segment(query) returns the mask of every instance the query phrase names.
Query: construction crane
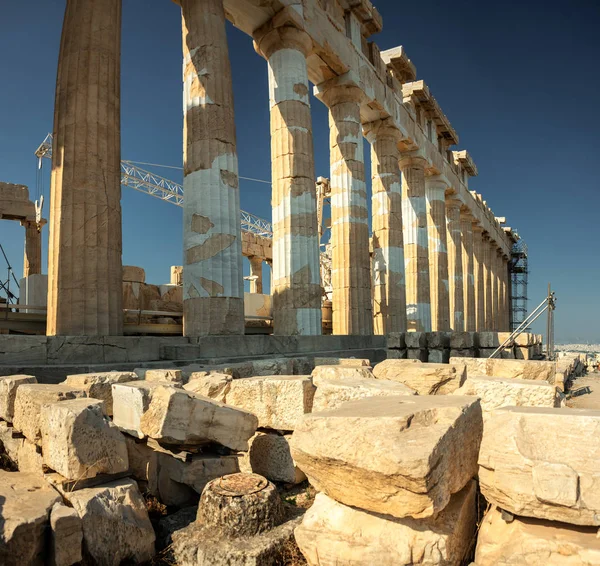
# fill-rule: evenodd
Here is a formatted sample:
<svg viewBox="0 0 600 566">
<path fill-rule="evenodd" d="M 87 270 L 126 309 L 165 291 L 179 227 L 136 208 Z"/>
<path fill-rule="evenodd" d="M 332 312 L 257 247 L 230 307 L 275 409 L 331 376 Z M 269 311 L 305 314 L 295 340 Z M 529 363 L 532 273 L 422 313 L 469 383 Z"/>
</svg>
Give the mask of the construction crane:
<svg viewBox="0 0 600 566">
<path fill-rule="evenodd" d="M 121 184 L 182 208 L 183 204 L 183 186 L 166 178 L 136 166 L 132 161 L 121 160 Z M 272 238 L 272 223 L 245 211 L 241 211 L 240 217 L 242 231 L 252 233 L 267 238 Z M 34 153 L 39 159 L 52 157 L 52 151 L 53 137 L 50 132 Z"/>
</svg>

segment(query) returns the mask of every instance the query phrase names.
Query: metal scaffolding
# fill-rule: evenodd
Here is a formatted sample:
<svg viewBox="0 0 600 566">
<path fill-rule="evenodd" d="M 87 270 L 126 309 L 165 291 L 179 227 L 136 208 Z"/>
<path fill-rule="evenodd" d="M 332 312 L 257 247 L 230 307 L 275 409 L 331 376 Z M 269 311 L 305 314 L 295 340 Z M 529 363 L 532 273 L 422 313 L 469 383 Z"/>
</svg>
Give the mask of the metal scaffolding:
<svg viewBox="0 0 600 566">
<path fill-rule="evenodd" d="M 523 240 L 518 240 L 512 247 L 510 264 L 511 286 L 511 314 L 510 329 L 513 331 L 520 327 L 527 318 L 528 308 L 528 298 L 527 294 L 528 284 L 528 249 Z M 527 327 L 521 331 L 529 332 L 531 328 Z"/>
</svg>

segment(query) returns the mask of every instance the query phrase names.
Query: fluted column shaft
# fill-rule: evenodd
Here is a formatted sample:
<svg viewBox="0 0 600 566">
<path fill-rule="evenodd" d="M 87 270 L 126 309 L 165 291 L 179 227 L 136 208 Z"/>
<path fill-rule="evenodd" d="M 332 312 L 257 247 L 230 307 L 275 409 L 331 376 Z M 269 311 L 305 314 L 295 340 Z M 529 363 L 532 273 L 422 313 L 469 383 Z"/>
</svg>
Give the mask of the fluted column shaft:
<svg viewBox="0 0 600 566">
<path fill-rule="evenodd" d="M 407 319 L 408 330 L 421 331 L 431 331 L 432 326 L 428 245 L 428 238 L 424 159 L 408 157 L 401 159 L 400 166 L 402 173 L 402 208 L 406 287 Z"/>
<path fill-rule="evenodd" d="M 463 296 L 465 327 L 465 331 L 476 331 L 476 320 L 475 281 L 475 269 L 474 246 L 472 224 L 472 218 L 467 210 L 461 210 L 460 219 L 462 246 L 463 287 Z"/>
<path fill-rule="evenodd" d="M 261 257 L 253 256 L 249 257 L 250 269 L 250 275 L 255 278 L 250 281 L 250 293 L 263 294 L 263 274 L 262 265 L 263 261 Z"/>
<path fill-rule="evenodd" d="M 184 336 L 196 336 L 244 333 L 243 282 L 238 167 L 231 73 L 225 27 L 223 0 L 182 0 L 184 111 L 184 262 L 183 279 L 184 309 Z"/>
<path fill-rule="evenodd" d="M 365 130 L 366 136 L 371 144 L 372 184 L 373 279 L 374 334 L 386 334 L 392 332 L 405 332 L 407 327 L 406 308 L 406 298 L 402 219 L 402 195 L 399 162 L 399 152 L 397 146 L 400 135 L 399 131 L 390 125 L 388 121 L 380 121 L 366 125 Z"/>
<path fill-rule="evenodd" d="M 455 199 L 450 198 L 446 200 L 446 217 L 448 261 L 449 298 L 450 320 L 452 330 L 457 331 L 465 331 L 465 324 L 464 288 L 463 277 L 463 261 L 462 234 L 460 216 L 460 212 L 461 202 Z"/>
<path fill-rule="evenodd" d="M 49 246 L 47 335 L 122 335 L 123 322 L 122 299 L 120 148 L 120 64 L 121 0 L 67 0 L 60 48 L 56 90 L 52 168 Z"/>
<path fill-rule="evenodd" d="M 502 291 L 501 268 L 501 260 L 500 251 L 495 243 L 494 244 L 492 252 L 494 256 L 494 295 L 493 299 L 494 317 L 494 330 L 499 331 L 502 324 Z"/>
<path fill-rule="evenodd" d="M 267 27 L 266 33 L 255 33 L 255 47 L 268 61 L 271 123 L 272 200 L 273 220 L 273 315 L 274 333 L 281 335 L 319 335 L 322 331 L 320 270 L 319 263 L 319 239 L 317 219 L 312 126 L 306 58 L 312 46 L 311 40 L 305 32 L 290 26 L 271 29 Z"/>
<path fill-rule="evenodd" d="M 492 317 L 493 313 L 492 306 L 492 297 L 493 293 L 491 265 L 492 262 L 489 235 L 484 232 L 483 237 L 482 259 L 483 265 L 483 271 L 484 323 L 484 327 L 483 329 L 487 331 L 492 330 Z"/>
<path fill-rule="evenodd" d="M 450 323 L 449 282 L 445 195 L 446 185 L 442 182 L 426 179 L 426 193 L 428 237 L 429 261 L 432 331 L 449 331 L 451 327 Z"/>
<path fill-rule="evenodd" d="M 23 277 L 27 277 L 36 274 L 41 274 L 42 270 L 42 253 L 41 244 L 42 237 L 41 233 L 36 222 L 30 221 L 24 221 L 21 223 L 25 228 L 25 243 L 24 254 Z"/>
<path fill-rule="evenodd" d="M 485 316 L 484 271 L 484 253 L 483 230 L 477 223 L 472 223 L 474 260 L 474 275 L 475 297 L 476 331 L 482 331 L 486 330 Z"/>
<path fill-rule="evenodd" d="M 364 155 L 359 102 L 363 95 L 361 90 L 354 86 L 333 86 L 322 92 L 321 97 L 329 108 L 330 140 L 332 284 L 332 302 L 333 334 L 369 335 L 373 333 L 373 324 L 367 198 L 365 178 Z"/>
<path fill-rule="evenodd" d="M 508 270 L 508 257 L 502 256 L 501 272 L 502 286 L 503 291 L 502 295 L 503 303 L 503 308 L 502 331 L 510 331 L 510 280 Z"/>
</svg>

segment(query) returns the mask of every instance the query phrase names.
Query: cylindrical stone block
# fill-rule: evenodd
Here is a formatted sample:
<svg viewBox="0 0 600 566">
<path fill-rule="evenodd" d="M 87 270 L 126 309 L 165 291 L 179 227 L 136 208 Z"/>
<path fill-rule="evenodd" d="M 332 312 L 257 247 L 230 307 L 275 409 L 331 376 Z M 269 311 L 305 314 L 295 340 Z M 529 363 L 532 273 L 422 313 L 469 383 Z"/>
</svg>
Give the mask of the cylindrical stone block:
<svg viewBox="0 0 600 566">
<path fill-rule="evenodd" d="M 36 222 L 28 221 L 23 221 L 22 224 L 25 228 L 25 241 L 24 254 L 23 277 L 42 273 L 42 241 L 41 229 L 39 230 Z"/>
<path fill-rule="evenodd" d="M 446 199 L 446 217 L 448 260 L 449 297 L 450 319 L 452 330 L 456 332 L 460 332 L 465 331 L 465 312 L 464 301 L 462 236 L 460 216 L 461 201 L 452 198 Z"/>
<path fill-rule="evenodd" d="M 451 330 L 450 321 L 449 285 L 447 238 L 446 221 L 445 184 L 438 181 L 426 180 L 426 195 L 428 234 L 429 265 L 431 300 L 432 331 L 447 331 Z"/>
<path fill-rule="evenodd" d="M 182 0 L 183 53 L 184 171 L 184 263 L 183 278 L 184 336 L 195 336 L 244 333 L 243 281 L 238 168 L 231 73 L 225 27 L 223 0 Z"/>
<path fill-rule="evenodd" d="M 291 26 L 273 29 L 264 36 L 255 38 L 255 46 L 268 60 L 271 125 L 272 199 L 273 221 L 273 315 L 274 335 L 319 335 L 322 331 L 320 268 L 319 261 L 319 239 L 317 218 L 312 127 L 306 57 L 313 44 L 305 32 Z"/>
<path fill-rule="evenodd" d="M 407 315 L 407 325 L 409 330 L 428 332 L 432 330 L 428 241 L 427 214 L 425 187 L 425 160 L 421 158 L 406 158 L 401 160 L 400 165 L 402 173 L 402 210 L 405 264 Z"/>
<path fill-rule="evenodd" d="M 364 130 L 371 145 L 372 179 L 373 285 L 374 329 L 375 334 L 387 334 L 393 332 L 405 332 L 407 327 L 406 310 L 406 293 L 404 273 L 405 269 L 404 260 L 402 218 L 402 194 L 397 143 L 400 136 L 399 131 L 386 121 L 379 121 L 367 125 Z"/>
<path fill-rule="evenodd" d="M 461 210 L 460 217 L 462 248 L 463 288 L 463 298 L 465 313 L 465 331 L 473 332 L 477 330 L 476 322 L 477 318 L 476 311 L 475 288 L 475 274 L 474 245 L 472 225 L 472 218 L 469 212 L 465 210 Z"/>
<path fill-rule="evenodd" d="M 253 256 L 249 257 L 250 269 L 250 274 L 253 278 L 250 282 L 250 293 L 263 294 L 263 273 L 262 266 L 263 260 L 259 257 Z"/>
<path fill-rule="evenodd" d="M 120 66 L 121 0 L 67 0 L 60 47 L 55 102 L 49 237 L 47 335 L 121 335 L 123 326 L 122 296 L 120 150 Z"/>
<path fill-rule="evenodd" d="M 484 246 L 483 237 L 483 229 L 473 221 L 472 225 L 473 239 L 474 274 L 475 296 L 476 331 L 480 332 L 486 330 L 485 315 L 484 272 L 484 257 L 483 250 Z"/>
<path fill-rule="evenodd" d="M 363 95 L 359 87 L 333 86 L 321 96 L 329 108 L 331 181 L 331 225 L 333 334 L 350 335 L 371 335 L 373 331 L 373 321 L 371 291 L 371 276 L 368 217 L 363 142 L 359 102 Z"/>
</svg>

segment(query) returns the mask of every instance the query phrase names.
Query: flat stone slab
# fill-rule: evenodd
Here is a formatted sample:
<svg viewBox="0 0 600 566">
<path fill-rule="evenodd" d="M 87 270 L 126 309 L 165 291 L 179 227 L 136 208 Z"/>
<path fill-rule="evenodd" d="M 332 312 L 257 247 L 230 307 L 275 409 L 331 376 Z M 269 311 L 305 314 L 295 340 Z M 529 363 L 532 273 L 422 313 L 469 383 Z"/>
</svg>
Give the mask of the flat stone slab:
<svg viewBox="0 0 600 566">
<path fill-rule="evenodd" d="M 190 375 L 187 383 L 182 387 L 186 390 L 224 403 L 227 395 L 230 389 L 233 378 L 229 375 L 223 373 L 202 371 L 203 372 L 194 372 Z"/>
<path fill-rule="evenodd" d="M 112 384 L 126 382 L 135 381 L 139 377 L 133 372 L 126 372 L 112 371 L 110 372 L 102 372 L 82 374 L 69 375 L 64 383 L 75 388 L 86 391 L 87 396 L 92 398 L 99 399 L 104 401 L 104 409 L 107 415 L 111 416 L 113 413 Z"/>
<path fill-rule="evenodd" d="M 400 519 L 367 512 L 341 504 L 322 493 L 317 494 L 314 504 L 306 513 L 301 524 L 295 531 L 295 537 L 300 549 L 310 565 L 327 566 L 336 566 L 344 564 L 355 564 L 387 566 L 447 565 L 460 563 L 469 548 L 475 532 L 477 516 L 475 500 L 477 491 L 475 481 L 470 481 L 461 491 L 453 495 L 446 507 L 434 517 L 420 520 L 409 518 Z"/>
<path fill-rule="evenodd" d="M 341 503 L 377 513 L 388 514 L 398 518 L 408 517 L 421 518 L 429 517 L 442 510 L 448 503 L 452 494 L 460 491 L 477 472 L 477 458 L 482 431 L 482 416 L 479 400 L 472 397 L 446 396 L 406 396 L 402 397 L 377 397 L 347 402 L 336 410 L 306 415 L 292 436 L 292 455 L 313 486 Z"/>
<path fill-rule="evenodd" d="M 21 385 L 31 383 L 37 383 L 35 376 L 25 375 L 14 375 L 10 376 L 0 376 L 0 418 L 12 424 L 14 413 L 14 405 L 17 389 Z"/>
<path fill-rule="evenodd" d="M 91 478 L 101 474 L 115 474 L 127 471 L 129 467 L 127 448 L 124 436 L 104 415 L 102 409 L 103 401 L 94 399 L 76 399 L 43 405 L 40 418 L 43 460 L 47 467 L 57 472 L 67 479 L 76 480 Z"/>
<path fill-rule="evenodd" d="M 226 397 L 226 404 L 245 410 L 257 416 L 259 427 L 287 431 L 294 430 L 298 421 L 307 413 L 312 410 L 313 401 L 315 390 L 310 376 L 282 376 L 277 375 L 238 379 L 233 380 L 230 385 L 230 389 Z"/>
<path fill-rule="evenodd" d="M 42 405 L 67 400 L 86 397 L 86 391 L 82 389 L 68 385 L 25 384 L 18 387 L 15 399 L 13 425 L 16 431 L 21 432 L 26 438 L 35 443 L 39 443 L 41 439 L 40 421 L 41 409 Z"/>
<path fill-rule="evenodd" d="M 473 395 L 479 397 L 484 415 L 484 420 L 495 409 L 506 406 L 524 406 L 557 407 L 561 405 L 557 395 L 555 386 L 543 381 L 524 380 L 492 377 L 488 376 L 474 376 L 468 378 L 462 386 L 452 394 L 459 395 Z"/>
<path fill-rule="evenodd" d="M 510 524 L 503 520 L 501 512 L 495 508 L 491 508 L 483 519 L 478 535 L 474 566 L 530 566 L 534 565 L 553 566 L 597 566 L 600 562 L 600 540 L 597 536 L 597 528 L 584 527 L 517 516 Z"/>
<path fill-rule="evenodd" d="M 161 386 L 153 390 L 149 405 L 141 419 L 141 431 L 144 435 L 166 444 L 187 445 L 196 445 L 214 442 L 235 450 L 248 450 L 248 439 L 255 433 L 259 421 L 255 415 L 244 409 L 225 405 L 214 400 L 172 387 Z"/>
<path fill-rule="evenodd" d="M 479 475 L 481 491 L 488 501 L 516 515 L 533 517 L 582 525 L 600 525 L 600 411 L 581 409 L 561 409 L 530 407 L 507 407 L 496 410 L 486 422 L 479 459 Z"/>
<path fill-rule="evenodd" d="M 61 496 L 38 475 L 19 472 L 8 472 L 0 470 L 0 563 L 4 566 L 20 566 L 32 564 L 42 564 L 44 560 L 44 555 L 46 535 L 51 510 L 54 504 L 61 500 Z"/>
<path fill-rule="evenodd" d="M 361 366 L 331 365 L 319 365 L 321 366 L 316 366 L 311 375 L 313 384 L 318 387 L 322 380 L 333 381 L 333 380 L 364 379 L 375 379 L 371 367 Z"/>
<path fill-rule="evenodd" d="M 313 412 L 326 411 L 338 408 L 339 406 L 348 401 L 371 397 L 388 396 L 393 396 L 416 395 L 416 391 L 401 383 L 386 380 L 357 378 L 353 379 L 349 378 L 341 380 L 333 380 L 321 379 L 319 381 L 313 404 Z"/>
<path fill-rule="evenodd" d="M 450 363 L 462 363 L 467 365 L 467 376 L 476 375 L 485 375 L 497 377 L 516 379 L 545 380 L 553 384 L 556 371 L 555 362 L 530 360 L 518 360 L 494 358 L 482 358 L 450 357 Z"/>
<path fill-rule="evenodd" d="M 140 493 L 136 482 L 130 479 L 123 479 L 100 486 L 64 493 L 65 497 L 77 512 L 82 521 L 83 529 L 84 550 L 90 555 L 96 565 L 114 565 L 126 562 L 137 564 L 149 561 L 154 555 L 155 534 L 147 512 L 144 500 Z"/>
<path fill-rule="evenodd" d="M 467 375 L 465 364 L 459 362 L 450 364 L 434 363 L 417 363 L 413 360 L 396 360 L 388 359 L 374 366 L 373 372 L 376 378 L 402 383 L 414 390 L 420 395 L 440 395 L 452 393 L 464 383 Z"/>
</svg>

